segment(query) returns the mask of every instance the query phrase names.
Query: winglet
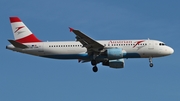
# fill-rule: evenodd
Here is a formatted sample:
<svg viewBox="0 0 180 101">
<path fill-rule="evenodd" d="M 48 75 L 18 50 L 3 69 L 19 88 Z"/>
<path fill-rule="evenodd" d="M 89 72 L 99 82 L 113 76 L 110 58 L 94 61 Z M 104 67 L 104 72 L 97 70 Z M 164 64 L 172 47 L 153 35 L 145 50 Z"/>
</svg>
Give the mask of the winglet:
<svg viewBox="0 0 180 101">
<path fill-rule="evenodd" d="M 71 33 L 74 29 L 73 28 L 69 27 Z"/>
</svg>

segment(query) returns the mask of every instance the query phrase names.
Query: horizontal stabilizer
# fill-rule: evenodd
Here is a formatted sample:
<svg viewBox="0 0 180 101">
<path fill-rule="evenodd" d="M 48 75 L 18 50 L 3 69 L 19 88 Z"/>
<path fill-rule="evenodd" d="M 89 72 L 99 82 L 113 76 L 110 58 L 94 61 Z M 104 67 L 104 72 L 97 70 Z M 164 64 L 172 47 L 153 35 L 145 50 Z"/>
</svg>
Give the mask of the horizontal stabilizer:
<svg viewBox="0 0 180 101">
<path fill-rule="evenodd" d="M 27 46 L 16 41 L 12 40 L 8 40 L 14 47 L 21 48 L 23 49 L 28 48 Z"/>
</svg>

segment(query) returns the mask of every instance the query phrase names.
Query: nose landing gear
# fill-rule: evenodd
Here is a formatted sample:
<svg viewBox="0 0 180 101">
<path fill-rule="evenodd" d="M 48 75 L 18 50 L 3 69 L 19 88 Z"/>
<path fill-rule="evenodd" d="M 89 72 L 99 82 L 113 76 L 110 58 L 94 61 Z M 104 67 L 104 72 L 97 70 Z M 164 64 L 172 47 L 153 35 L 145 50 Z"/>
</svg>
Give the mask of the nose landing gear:
<svg viewBox="0 0 180 101">
<path fill-rule="evenodd" d="M 150 63 L 149 66 L 152 67 L 153 67 L 153 63 Z"/>
<path fill-rule="evenodd" d="M 149 59 L 149 64 L 150 62 L 149 66 L 152 67 L 153 67 L 152 58 L 151 56 Z"/>
</svg>

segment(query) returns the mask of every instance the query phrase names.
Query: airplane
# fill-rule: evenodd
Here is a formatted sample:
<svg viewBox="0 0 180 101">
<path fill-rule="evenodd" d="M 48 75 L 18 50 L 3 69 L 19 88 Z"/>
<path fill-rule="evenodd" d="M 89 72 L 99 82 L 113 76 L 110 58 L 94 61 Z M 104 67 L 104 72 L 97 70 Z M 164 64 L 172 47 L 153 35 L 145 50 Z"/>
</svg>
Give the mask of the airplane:
<svg viewBox="0 0 180 101">
<path fill-rule="evenodd" d="M 74 41 L 64 41 L 44 42 L 37 38 L 28 28 L 21 20 L 19 17 L 10 17 L 10 24 L 11 22 L 12 29 L 14 36 L 14 40 L 8 40 L 11 44 L 6 46 L 6 50 L 7 49 L 18 52 L 47 58 L 58 59 L 76 59 L 81 63 L 90 62 L 93 67 L 93 69 L 92 67 L 93 72 L 97 72 L 98 70 L 97 64 L 102 63 L 102 65 L 107 66 L 111 68 L 124 68 L 125 64 L 124 59 L 133 58 L 148 58 L 150 63 L 149 66 L 153 68 L 153 64 L 152 59 L 157 57 L 161 57 L 173 54 L 174 52 L 173 48 L 167 46 L 164 42 L 156 40 L 145 39 L 137 40 L 95 40 L 78 30 L 71 28 L 69 28 L 71 33 L 72 31 L 75 35 L 76 40 Z"/>
</svg>

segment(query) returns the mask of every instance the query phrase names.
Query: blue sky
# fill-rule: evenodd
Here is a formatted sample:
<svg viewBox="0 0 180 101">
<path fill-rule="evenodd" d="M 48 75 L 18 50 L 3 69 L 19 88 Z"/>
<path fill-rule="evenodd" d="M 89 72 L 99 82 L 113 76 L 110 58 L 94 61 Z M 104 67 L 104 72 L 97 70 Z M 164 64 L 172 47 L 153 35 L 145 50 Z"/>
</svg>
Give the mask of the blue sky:
<svg viewBox="0 0 180 101">
<path fill-rule="evenodd" d="M 25 1 L 27 0 L 14 0 L 16 1 L 0 0 L 0 15 L 1 21 L 0 25 L 1 29 L 0 46 L 1 50 L 0 61 L 0 101 L 70 101 L 74 100 L 79 101 L 135 101 L 133 100 L 142 101 L 180 101 L 180 83 L 179 55 L 180 47 L 179 49 L 180 18 L 179 7 L 180 1 L 178 0 L 131 0 L 91 0 L 87 1 L 83 0 L 33 0 Z M 11 51 L 4 48 L 10 43 L 6 39 L 14 39 L 9 21 L 9 16 L 19 16 L 37 37 L 42 40 L 47 41 L 75 40 L 75 35 L 69 32 L 68 26 L 80 30 L 93 38 L 98 40 L 113 39 L 147 39 L 147 38 L 160 40 L 175 49 L 175 53 L 171 56 L 153 59 L 154 67 L 150 69 L 148 59 L 131 59 L 125 60 L 126 64 L 124 69 L 112 69 L 98 64 L 99 70 L 96 74 L 92 72 L 92 66 L 88 63 L 82 64 L 77 62 L 77 60 L 55 60 L 32 56 Z"/>
</svg>

